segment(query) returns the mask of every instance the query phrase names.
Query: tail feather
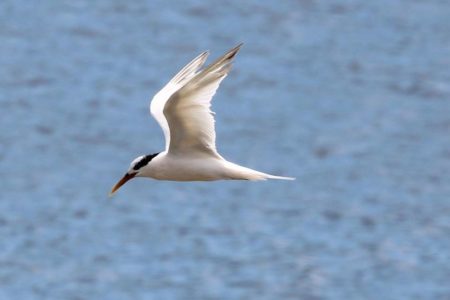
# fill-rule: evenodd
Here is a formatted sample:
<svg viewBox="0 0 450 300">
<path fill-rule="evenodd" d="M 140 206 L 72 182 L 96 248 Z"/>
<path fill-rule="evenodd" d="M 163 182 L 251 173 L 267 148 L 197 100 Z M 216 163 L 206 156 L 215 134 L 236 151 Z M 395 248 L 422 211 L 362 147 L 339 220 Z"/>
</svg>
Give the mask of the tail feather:
<svg viewBox="0 0 450 300">
<path fill-rule="evenodd" d="M 270 179 L 283 180 L 295 180 L 295 178 L 289 177 L 277 176 L 261 172 L 235 164 L 230 162 L 225 162 L 228 170 L 228 177 L 231 179 L 242 180 L 246 180 L 257 181 Z"/>
<path fill-rule="evenodd" d="M 278 176 L 266 174 L 268 177 L 266 178 L 270 179 L 285 180 L 295 180 L 295 178 L 294 177 L 290 177 Z"/>
</svg>

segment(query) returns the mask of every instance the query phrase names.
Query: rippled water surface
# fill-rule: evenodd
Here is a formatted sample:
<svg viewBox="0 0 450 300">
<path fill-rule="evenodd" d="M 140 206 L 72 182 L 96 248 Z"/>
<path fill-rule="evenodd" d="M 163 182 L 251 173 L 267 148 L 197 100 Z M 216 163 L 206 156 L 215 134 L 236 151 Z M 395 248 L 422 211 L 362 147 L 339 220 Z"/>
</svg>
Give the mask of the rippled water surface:
<svg viewBox="0 0 450 300">
<path fill-rule="evenodd" d="M 1 1 L 0 8 L 0 299 L 351 299 L 450 299 L 450 21 L 449 1 L 361 1 L 123 1 Z M 270 173 L 297 177 L 297 181 L 187 183 L 161 182 L 139 179 L 126 184 L 113 199 L 107 199 L 107 192 L 137 155 L 156 152 L 163 148 L 163 134 L 148 112 L 149 100 L 180 67 L 206 48 L 216 57 L 243 40 L 244 44 L 232 71 L 214 99 L 219 150 L 227 159 Z"/>
</svg>

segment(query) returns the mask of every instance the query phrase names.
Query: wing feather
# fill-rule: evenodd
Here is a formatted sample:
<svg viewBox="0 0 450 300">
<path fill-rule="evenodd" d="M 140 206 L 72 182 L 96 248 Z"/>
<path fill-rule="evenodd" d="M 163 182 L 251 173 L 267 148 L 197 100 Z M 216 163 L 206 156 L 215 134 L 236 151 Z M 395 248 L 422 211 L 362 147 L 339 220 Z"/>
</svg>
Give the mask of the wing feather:
<svg viewBox="0 0 450 300">
<path fill-rule="evenodd" d="M 179 89 L 197 74 L 199 70 L 207 59 L 209 53 L 207 51 L 202 53 L 195 58 L 176 74 L 153 98 L 150 105 L 150 110 L 151 114 L 156 120 L 159 124 L 163 131 L 165 138 L 166 150 L 168 150 L 170 143 L 170 131 L 169 126 L 163 112 L 166 103 L 173 93 Z"/>
<path fill-rule="evenodd" d="M 223 79 L 226 77 L 231 68 L 231 64 L 234 57 L 239 50 L 242 43 L 228 52 L 213 63 L 189 79 L 178 89 L 172 93 L 170 97 L 165 103 L 163 112 L 170 129 L 170 142 L 168 150 L 170 154 L 178 154 L 201 155 L 206 154 L 220 157 L 216 150 L 215 139 L 216 139 L 213 113 L 210 109 L 211 101 Z"/>
</svg>

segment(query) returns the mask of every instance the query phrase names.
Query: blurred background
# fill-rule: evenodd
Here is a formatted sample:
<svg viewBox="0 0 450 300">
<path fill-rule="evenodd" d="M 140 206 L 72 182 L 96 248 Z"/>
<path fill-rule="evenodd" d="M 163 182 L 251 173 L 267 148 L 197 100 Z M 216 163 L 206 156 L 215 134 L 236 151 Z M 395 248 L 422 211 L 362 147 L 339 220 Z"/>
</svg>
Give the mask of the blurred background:
<svg viewBox="0 0 450 300">
<path fill-rule="evenodd" d="M 0 10 L 0 299 L 397 299 L 450 299 L 450 102 L 450 2 L 441 0 L 324 1 L 315 0 L 259 1 L 1 1 Z M 157 152 L 164 148 L 163 133 L 147 111 L 151 97 L 187 62 L 204 50 L 211 50 L 211 61 L 240 42 L 245 43 L 228 78 L 222 84 L 213 102 L 217 123 L 218 147 L 225 158 L 262 171 L 296 177 L 297 181 L 185 183 L 165 182 L 137 179 L 124 186 L 111 200 L 106 195 L 137 155 Z"/>
</svg>

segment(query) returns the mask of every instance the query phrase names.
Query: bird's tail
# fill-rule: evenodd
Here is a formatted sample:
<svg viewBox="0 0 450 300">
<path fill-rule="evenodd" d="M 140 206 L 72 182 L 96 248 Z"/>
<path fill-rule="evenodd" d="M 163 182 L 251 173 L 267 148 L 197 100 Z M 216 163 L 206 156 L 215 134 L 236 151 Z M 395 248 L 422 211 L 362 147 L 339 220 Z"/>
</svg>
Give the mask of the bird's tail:
<svg viewBox="0 0 450 300">
<path fill-rule="evenodd" d="M 277 176 L 261 172 L 248 168 L 229 162 L 227 162 L 227 168 L 229 172 L 228 177 L 231 179 L 242 180 L 246 180 L 257 181 L 270 179 L 283 180 L 295 180 L 295 178 L 291 177 L 289 177 Z"/>
<path fill-rule="evenodd" d="M 295 180 L 295 178 L 293 177 L 276 176 L 274 176 L 276 175 L 265 174 L 267 177 L 267 179 L 285 180 Z"/>
</svg>

